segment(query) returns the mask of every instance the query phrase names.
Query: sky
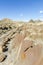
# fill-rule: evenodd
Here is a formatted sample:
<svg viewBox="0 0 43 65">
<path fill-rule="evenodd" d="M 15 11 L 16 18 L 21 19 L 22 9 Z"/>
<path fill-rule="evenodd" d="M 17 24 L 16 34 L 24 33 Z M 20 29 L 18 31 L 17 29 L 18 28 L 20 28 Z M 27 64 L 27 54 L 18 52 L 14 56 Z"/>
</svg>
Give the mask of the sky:
<svg viewBox="0 0 43 65">
<path fill-rule="evenodd" d="M 42 19 L 43 21 L 43 0 L 0 0 L 0 19 L 7 18 L 14 20 L 20 20 L 27 21 L 31 19 Z"/>
</svg>

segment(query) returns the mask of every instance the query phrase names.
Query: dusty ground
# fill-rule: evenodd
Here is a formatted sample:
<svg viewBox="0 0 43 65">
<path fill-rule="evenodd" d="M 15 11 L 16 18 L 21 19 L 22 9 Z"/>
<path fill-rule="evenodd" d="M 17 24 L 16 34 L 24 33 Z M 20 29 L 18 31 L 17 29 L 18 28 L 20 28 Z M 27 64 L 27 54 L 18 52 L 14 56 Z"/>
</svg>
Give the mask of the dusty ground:
<svg viewBox="0 0 43 65">
<path fill-rule="evenodd" d="M 19 23 L 15 22 L 0 22 L 0 65 L 43 65 L 43 22 L 35 23 L 30 22 L 32 23 L 22 23 L 24 22 L 21 23 L 17 22 Z"/>
</svg>

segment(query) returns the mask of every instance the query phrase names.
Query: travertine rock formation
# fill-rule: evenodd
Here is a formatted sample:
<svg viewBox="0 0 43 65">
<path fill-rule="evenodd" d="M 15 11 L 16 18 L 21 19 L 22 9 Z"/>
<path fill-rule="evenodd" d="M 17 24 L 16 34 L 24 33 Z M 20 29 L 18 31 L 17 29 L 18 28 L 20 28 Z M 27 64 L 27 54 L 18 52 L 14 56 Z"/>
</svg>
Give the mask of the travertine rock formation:
<svg viewBox="0 0 43 65">
<path fill-rule="evenodd" d="M 0 65 L 43 65 L 43 22 L 39 23 L 41 22 L 35 22 L 37 23 L 33 22 L 34 23 L 30 22 L 26 23 L 22 22 L 23 23 L 18 22 L 14 22 L 7 19 L 7 20 L 7 21 L 6 20 L 6 19 L 4 20 L 3 19 L 0 23 Z M 5 21 L 7 22 L 5 22 L 2 21 Z M 8 21 L 7 23 L 8 20 L 9 22 Z"/>
</svg>

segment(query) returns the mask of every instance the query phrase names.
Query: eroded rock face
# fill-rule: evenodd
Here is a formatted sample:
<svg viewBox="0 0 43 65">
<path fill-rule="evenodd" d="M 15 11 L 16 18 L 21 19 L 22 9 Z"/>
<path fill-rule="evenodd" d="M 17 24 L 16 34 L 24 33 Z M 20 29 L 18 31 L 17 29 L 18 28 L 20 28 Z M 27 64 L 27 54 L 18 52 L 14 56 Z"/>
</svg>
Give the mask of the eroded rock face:
<svg viewBox="0 0 43 65">
<path fill-rule="evenodd" d="M 4 55 L 2 52 L 0 55 L 0 62 L 6 61 L 5 60 L 7 56 L 8 55 Z"/>
<path fill-rule="evenodd" d="M 23 45 L 22 45 L 19 57 L 20 63 L 19 61 L 19 65 L 27 65 L 25 64 L 30 65 L 35 65 L 33 64 L 38 65 L 41 60 L 43 56 L 42 55 L 42 48 L 43 48 L 41 44 L 35 45 L 31 42 L 33 41 L 26 40 L 24 42 L 23 40 Z"/>
</svg>

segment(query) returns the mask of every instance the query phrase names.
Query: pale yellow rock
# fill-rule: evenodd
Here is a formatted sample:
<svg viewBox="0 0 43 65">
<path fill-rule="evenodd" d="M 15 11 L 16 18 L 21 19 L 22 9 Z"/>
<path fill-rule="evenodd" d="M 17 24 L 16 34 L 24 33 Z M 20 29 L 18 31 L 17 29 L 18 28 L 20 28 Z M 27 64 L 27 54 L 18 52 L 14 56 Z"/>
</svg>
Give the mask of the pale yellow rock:
<svg viewBox="0 0 43 65">
<path fill-rule="evenodd" d="M 2 53 L 2 46 L 0 46 L 0 53 Z"/>
</svg>

